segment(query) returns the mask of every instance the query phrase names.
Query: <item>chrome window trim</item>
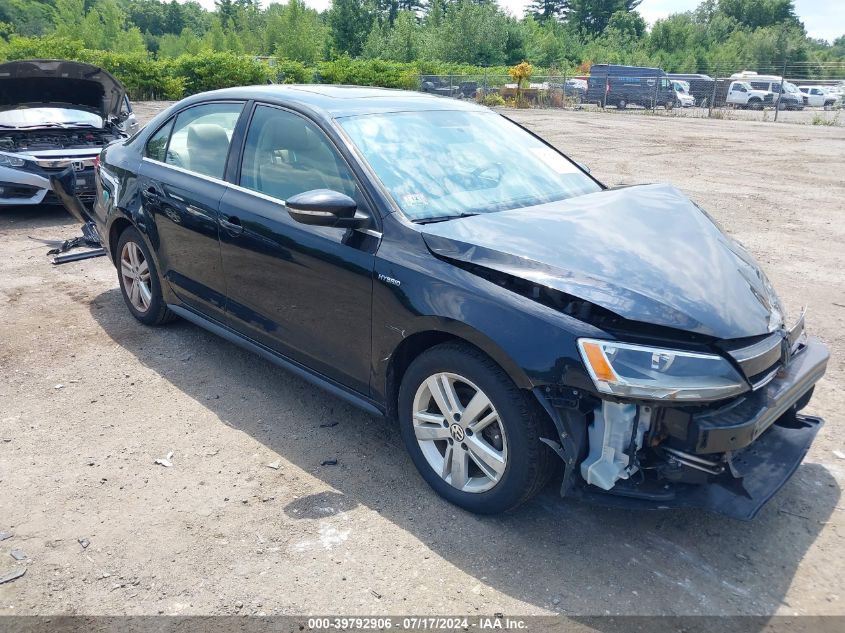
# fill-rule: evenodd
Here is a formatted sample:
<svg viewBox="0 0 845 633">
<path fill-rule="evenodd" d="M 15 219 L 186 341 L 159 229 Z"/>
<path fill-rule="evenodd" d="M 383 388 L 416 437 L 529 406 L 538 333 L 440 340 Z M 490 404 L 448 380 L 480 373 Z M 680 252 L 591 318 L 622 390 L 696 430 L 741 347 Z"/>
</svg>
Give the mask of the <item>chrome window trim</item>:
<svg viewBox="0 0 845 633">
<path fill-rule="evenodd" d="M 156 160 L 146 156 L 142 156 L 142 161 L 146 161 L 152 163 L 174 170 L 178 172 L 197 177 L 213 183 L 221 184 L 225 186 L 230 186 L 231 184 L 224 180 L 196 172 L 164 162 Z"/>
<path fill-rule="evenodd" d="M 225 186 L 241 192 L 246 193 L 281 206 L 285 207 L 286 202 L 277 198 L 264 193 L 243 187 L 227 181 L 188 170 L 184 168 L 143 156 L 142 160 L 189 175 L 200 178 L 207 181 Z M 376 238 L 381 238 L 384 233 L 371 229 L 353 229 Z"/>
</svg>

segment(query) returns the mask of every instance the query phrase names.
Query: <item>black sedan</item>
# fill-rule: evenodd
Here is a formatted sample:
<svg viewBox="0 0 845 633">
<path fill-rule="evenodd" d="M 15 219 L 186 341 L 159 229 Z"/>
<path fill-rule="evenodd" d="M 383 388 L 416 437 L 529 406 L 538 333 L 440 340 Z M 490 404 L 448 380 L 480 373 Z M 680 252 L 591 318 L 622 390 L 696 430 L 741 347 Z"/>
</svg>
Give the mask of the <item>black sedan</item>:
<svg viewBox="0 0 845 633">
<path fill-rule="evenodd" d="M 92 221 L 116 267 L 127 308 L 144 325 L 161 325 L 177 315 L 265 357 L 376 415 L 393 418 L 421 476 L 442 496 L 462 507 L 482 514 L 509 510 L 530 498 L 556 475 L 561 494 L 629 507 L 702 507 L 739 518 L 751 518 L 796 470 L 823 421 L 800 413 L 827 365 L 827 349 L 804 332 L 804 316 L 788 320 L 770 283 L 749 254 L 678 190 L 662 184 L 609 189 L 556 149 L 503 116 L 467 102 L 408 92 L 331 86 L 260 86 L 228 89 L 189 97 L 166 110 L 132 138 L 112 144 L 101 153 Z"/>
</svg>

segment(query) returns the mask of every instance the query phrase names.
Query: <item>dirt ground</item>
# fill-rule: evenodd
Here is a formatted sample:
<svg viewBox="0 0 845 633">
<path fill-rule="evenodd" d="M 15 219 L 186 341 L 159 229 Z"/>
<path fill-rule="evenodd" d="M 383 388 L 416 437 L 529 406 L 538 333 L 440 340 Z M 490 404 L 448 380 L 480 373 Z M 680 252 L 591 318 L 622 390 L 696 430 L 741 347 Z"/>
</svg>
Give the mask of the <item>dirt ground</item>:
<svg viewBox="0 0 845 633">
<path fill-rule="evenodd" d="M 549 111 L 518 111 L 510 114 L 592 168 L 593 174 L 610 184 L 671 181 L 706 208 L 759 258 L 794 317 L 807 304 L 809 329 L 828 343 L 833 359 L 809 409 L 828 421 L 797 474 L 752 523 L 739 522 L 696 511 L 636 513 L 600 508 L 558 498 L 553 486 L 514 515 L 473 517 L 439 499 L 416 473 L 393 426 L 356 410 L 262 360 L 182 321 L 154 330 L 135 323 L 122 302 L 114 269 L 105 258 L 51 267 L 41 240 L 73 237 L 79 230 L 64 211 L 45 208 L 5 210 L 0 216 L 0 528 L 14 535 L 0 544 L 0 575 L 25 565 L 26 575 L 0 587 L 0 614 L 571 614 L 845 614 L 844 508 L 840 497 L 845 481 L 845 390 L 845 224 L 845 129 L 835 127 Z M 142 119 L 161 106 L 139 103 Z M 172 468 L 153 463 L 172 452 Z M 8 552 L 21 549 L 27 558 L 16 562 Z"/>
</svg>

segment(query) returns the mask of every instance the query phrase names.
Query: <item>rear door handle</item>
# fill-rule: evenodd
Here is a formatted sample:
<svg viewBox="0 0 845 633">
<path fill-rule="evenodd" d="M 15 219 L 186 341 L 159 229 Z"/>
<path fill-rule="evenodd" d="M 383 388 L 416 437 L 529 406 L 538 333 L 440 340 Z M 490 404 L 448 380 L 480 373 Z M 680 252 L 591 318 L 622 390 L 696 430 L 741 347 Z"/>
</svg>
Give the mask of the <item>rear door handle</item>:
<svg viewBox="0 0 845 633">
<path fill-rule="evenodd" d="M 219 225 L 232 235 L 238 235 L 244 233 L 244 228 L 241 223 L 240 219 L 235 216 L 231 216 L 227 218 L 219 218 Z"/>
<path fill-rule="evenodd" d="M 154 186 L 150 186 L 142 191 L 142 197 L 149 202 L 152 203 L 160 202 L 161 198 L 161 194 L 158 189 Z"/>
</svg>

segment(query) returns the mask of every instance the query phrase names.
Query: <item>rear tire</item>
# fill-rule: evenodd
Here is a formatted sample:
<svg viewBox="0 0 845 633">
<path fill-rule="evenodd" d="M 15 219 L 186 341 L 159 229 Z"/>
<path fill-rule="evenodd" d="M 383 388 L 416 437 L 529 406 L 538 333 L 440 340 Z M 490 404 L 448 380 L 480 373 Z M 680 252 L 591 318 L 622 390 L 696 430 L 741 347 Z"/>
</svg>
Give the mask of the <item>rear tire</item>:
<svg viewBox="0 0 845 633">
<path fill-rule="evenodd" d="M 140 233 L 135 227 L 127 227 L 120 235 L 117 246 L 117 268 L 121 292 L 128 309 L 137 320 L 146 325 L 157 326 L 171 321 L 175 316 L 167 307 L 161 291 L 161 283 L 155 262 Z"/>
<path fill-rule="evenodd" d="M 401 435 L 415 465 L 424 479 L 443 498 L 471 512 L 483 514 L 500 513 L 514 509 L 537 494 L 553 475 L 555 455 L 549 447 L 540 441 L 540 437 L 556 437 L 551 422 L 529 395 L 520 390 L 494 361 L 476 349 L 456 343 L 446 343 L 431 348 L 414 360 L 404 375 L 399 391 L 398 406 Z"/>
<path fill-rule="evenodd" d="M 622 110 L 626 109 L 627 105 L 627 102 L 623 99 L 624 100 L 619 100 L 616 105 L 617 109 Z"/>
</svg>

